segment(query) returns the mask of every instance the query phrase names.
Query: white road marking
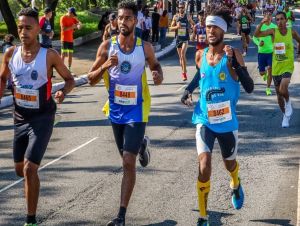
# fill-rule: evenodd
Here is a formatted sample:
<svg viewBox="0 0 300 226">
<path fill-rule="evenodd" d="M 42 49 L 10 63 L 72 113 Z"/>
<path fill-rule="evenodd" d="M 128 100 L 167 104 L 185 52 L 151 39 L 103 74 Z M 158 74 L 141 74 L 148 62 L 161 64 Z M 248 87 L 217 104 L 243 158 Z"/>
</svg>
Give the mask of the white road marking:
<svg viewBox="0 0 300 226">
<path fill-rule="evenodd" d="M 182 86 L 175 91 L 178 92 L 186 88 L 188 85 L 187 86 L 186 84 Z"/>
<path fill-rule="evenodd" d="M 49 162 L 43 166 L 39 168 L 39 172 L 40 171 L 48 166 L 49 166 L 60 160 L 65 157 L 75 152 L 92 142 L 97 139 L 98 139 L 98 137 L 94 137 L 94 138 L 79 146 L 75 148 L 61 156 Z M 24 178 L 22 178 L 20 179 L 9 185 L 8 185 L 0 190 L 0 194 L 1 193 L 5 191 L 16 185 L 24 180 Z"/>
<path fill-rule="evenodd" d="M 298 184 L 298 202 L 297 217 L 297 226 L 300 226 L 300 159 L 299 161 L 299 169 Z"/>
</svg>

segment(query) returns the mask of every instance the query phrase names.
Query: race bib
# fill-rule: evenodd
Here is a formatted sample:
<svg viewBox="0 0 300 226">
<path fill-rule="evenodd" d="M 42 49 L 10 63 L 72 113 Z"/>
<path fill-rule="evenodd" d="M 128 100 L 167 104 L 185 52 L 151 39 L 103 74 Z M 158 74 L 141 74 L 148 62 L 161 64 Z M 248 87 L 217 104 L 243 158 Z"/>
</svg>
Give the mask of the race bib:
<svg viewBox="0 0 300 226">
<path fill-rule="evenodd" d="M 20 88 L 16 87 L 15 92 L 15 101 L 17 105 L 24 108 L 33 109 L 39 109 L 39 90 L 35 90 L 29 89 Z"/>
<path fill-rule="evenodd" d="M 284 55 L 286 54 L 286 50 L 285 43 L 275 43 L 275 54 L 280 55 Z"/>
<path fill-rule="evenodd" d="M 178 36 L 186 36 L 186 28 L 179 28 L 178 31 Z"/>
<path fill-rule="evenodd" d="M 201 43 L 205 43 L 206 39 L 206 35 L 202 34 L 199 34 L 198 37 L 198 42 Z"/>
<path fill-rule="evenodd" d="M 242 24 L 242 29 L 248 29 L 248 24 Z"/>
<path fill-rule="evenodd" d="M 115 94 L 114 103 L 122 105 L 137 105 L 137 86 L 130 86 L 120 85 L 116 84 L 115 89 Z"/>
<path fill-rule="evenodd" d="M 232 120 L 232 116 L 230 104 L 230 101 L 226 101 L 224 102 L 211 104 L 207 104 L 208 116 L 209 122 L 212 124 L 216 124 L 221 123 Z"/>
</svg>

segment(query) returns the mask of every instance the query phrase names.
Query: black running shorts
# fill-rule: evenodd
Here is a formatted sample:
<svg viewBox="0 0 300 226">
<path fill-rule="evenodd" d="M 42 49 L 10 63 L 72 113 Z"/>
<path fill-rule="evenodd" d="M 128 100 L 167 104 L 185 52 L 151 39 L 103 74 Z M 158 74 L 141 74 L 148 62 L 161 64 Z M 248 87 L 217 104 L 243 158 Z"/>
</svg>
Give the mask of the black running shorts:
<svg viewBox="0 0 300 226">
<path fill-rule="evenodd" d="M 142 122 L 136 122 L 134 123 L 124 124 L 120 124 L 112 123 L 112 126 L 115 139 L 118 149 L 121 155 L 122 155 L 123 151 L 126 151 L 131 153 L 135 155 L 139 154 L 138 153 L 144 138 L 146 126 L 146 123 Z"/>
<path fill-rule="evenodd" d="M 42 159 L 47 148 L 53 129 L 55 116 L 55 112 L 50 113 L 45 113 L 35 118 L 29 122 L 19 122 L 15 123 L 14 128 L 13 154 L 14 160 L 16 163 L 23 162 L 25 158 L 34 163 L 40 165 Z"/>
<path fill-rule="evenodd" d="M 284 78 L 291 78 L 292 76 L 292 74 L 288 72 L 285 73 L 281 75 L 274 75 L 272 76 L 274 83 L 274 84 L 276 87 L 280 86 L 281 80 Z"/>
</svg>

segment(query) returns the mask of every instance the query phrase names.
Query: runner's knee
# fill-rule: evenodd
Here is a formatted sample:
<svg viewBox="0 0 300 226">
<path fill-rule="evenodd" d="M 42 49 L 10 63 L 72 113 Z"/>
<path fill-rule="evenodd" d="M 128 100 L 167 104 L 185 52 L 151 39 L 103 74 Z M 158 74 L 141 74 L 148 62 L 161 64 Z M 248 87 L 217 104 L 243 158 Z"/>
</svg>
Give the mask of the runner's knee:
<svg viewBox="0 0 300 226">
<path fill-rule="evenodd" d="M 37 174 L 38 169 L 38 165 L 35 164 L 31 162 L 27 161 L 24 166 L 23 173 L 25 177 L 30 177 Z"/>
</svg>

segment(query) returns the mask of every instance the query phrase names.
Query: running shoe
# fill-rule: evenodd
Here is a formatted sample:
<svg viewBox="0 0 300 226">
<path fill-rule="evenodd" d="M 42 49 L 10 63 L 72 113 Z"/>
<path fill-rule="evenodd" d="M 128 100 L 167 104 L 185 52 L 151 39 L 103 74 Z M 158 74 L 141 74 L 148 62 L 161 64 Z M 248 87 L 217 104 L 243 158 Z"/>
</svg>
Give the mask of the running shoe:
<svg viewBox="0 0 300 226">
<path fill-rule="evenodd" d="M 24 226 L 37 226 L 37 224 L 35 223 L 25 223 Z"/>
<path fill-rule="evenodd" d="M 148 147 L 150 144 L 150 140 L 148 136 L 144 136 L 144 139 L 142 144 L 141 145 L 139 152 L 139 161 L 142 167 L 146 167 L 150 162 L 150 152 Z"/>
<path fill-rule="evenodd" d="M 268 77 L 267 73 L 263 74 L 263 81 L 266 81 Z"/>
<path fill-rule="evenodd" d="M 106 225 L 107 226 L 125 226 L 125 219 L 117 217 L 118 218 L 113 219 L 113 220 L 108 222 Z"/>
<path fill-rule="evenodd" d="M 283 114 L 282 127 L 283 128 L 288 128 L 289 126 L 289 124 L 290 116 L 286 116 L 286 114 Z"/>
<path fill-rule="evenodd" d="M 285 114 L 288 118 L 289 117 L 292 115 L 293 111 L 292 104 L 291 105 L 291 100 L 290 100 L 286 102 L 285 100 Z"/>
<path fill-rule="evenodd" d="M 237 209 L 237 210 L 242 208 L 244 201 L 244 194 L 243 189 L 240 181 L 238 188 L 236 189 L 232 189 L 232 199 L 231 199 L 233 207 L 235 208 L 233 209 Z"/>
<path fill-rule="evenodd" d="M 272 95 L 271 89 L 270 88 L 266 88 L 266 94 L 267 96 Z"/>
<path fill-rule="evenodd" d="M 187 76 L 186 73 L 182 73 L 182 80 L 185 81 L 187 80 Z"/>
<path fill-rule="evenodd" d="M 197 224 L 197 226 L 209 226 L 209 223 L 207 219 L 199 218 Z"/>
</svg>

